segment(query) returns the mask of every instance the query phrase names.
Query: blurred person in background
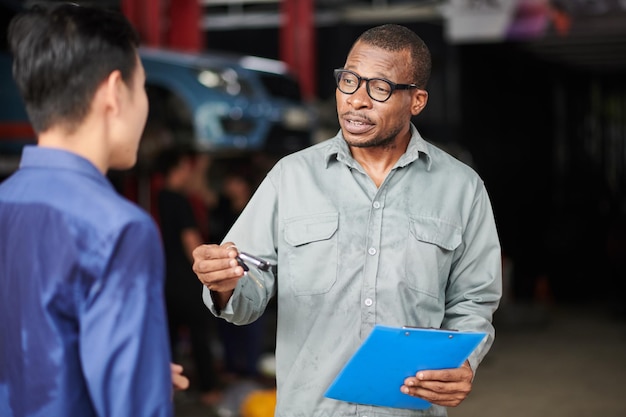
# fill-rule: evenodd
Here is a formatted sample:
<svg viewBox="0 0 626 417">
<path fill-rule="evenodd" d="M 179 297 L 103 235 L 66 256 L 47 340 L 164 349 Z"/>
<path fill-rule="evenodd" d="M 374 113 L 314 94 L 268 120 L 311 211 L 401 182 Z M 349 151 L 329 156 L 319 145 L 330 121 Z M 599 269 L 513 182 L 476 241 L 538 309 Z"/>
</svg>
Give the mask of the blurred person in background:
<svg viewBox="0 0 626 417">
<path fill-rule="evenodd" d="M 241 379 L 256 379 L 260 378 L 259 362 L 263 349 L 265 322 L 264 316 L 253 322 L 245 325 L 237 325 L 224 320 L 219 320 L 217 324 L 220 341 L 223 347 L 223 368 L 224 376 L 231 382 Z M 249 174 L 245 172 L 243 167 L 234 166 L 227 171 L 221 181 L 221 190 L 216 206 L 209 211 L 210 227 L 210 243 L 220 243 L 243 210 L 252 196 L 254 184 Z"/>
<path fill-rule="evenodd" d="M 173 416 L 172 383 L 183 389 L 187 382 L 180 366 L 171 365 L 163 291 L 163 253 L 156 225 L 147 213 L 119 195 L 105 176 L 109 169 L 128 169 L 136 163 L 138 146 L 148 111 L 144 70 L 137 53 L 139 39 L 130 24 L 117 12 L 66 4 L 47 8 L 37 7 L 17 15 L 10 24 L 8 38 L 14 59 L 13 72 L 39 143 L 24 149 L 19 169 L 0 185 L 0 347 L 0 415 L 4 417 L 61 416 L 129 416 Z"/>
<path fill-rule="evenodd" d="M 276 343 L 277 417 L 310 416 L 447 416 L 446 407 L 459 405 L 470 393 L 476 369 L 491 347 L 495 336 L 492 319 L 501 297 L 501 250 L 491 205 L 483 180 L 470 167 L 424 140 L 410 120 L 425 108 L 429 94 L 425 91 L 431 68 L 430 52 L 422 40 L 412 31 L 400 25 L 382 25 L 366 31 L 354 42 L 343 68 L 335 70 L 337 111 L 341 129 L 335 137 L 281 159 L 267 175 L 221 244 L 202 245 L 194 250 L 194 270 L 204 285 L 203 298 L 212 314 L 239 325 L 250 323 L 261 317 L 272 297 L 277 297 L 277 338 Z M 462 331 L 484 332 L 488 335 L 460 368 L 422 371 L 397 383 L 397 390 L 407 395 L 419 397 L 434 404 L 426 410 L 404 410 L 356 405 L 323 397 L 327 388 L 376 324 L 454 329 Z M 260 256 L 276 266 L 267 272 L 251 267 L 246 274 L 235 258 L 240 250 Z"/>
<path fill-rule="evenodd" d="M 192 269 L 192 252 L 203 240 L 188 194 L 189 187 L 195 174 L 195 161 L 196 153 L 189 149 L 180 147 L 170 147 L 163 150 L 157 157 L 157 168 L 163 179 L 163 186 L 158 193 L 157 200 L 158 216 L 165 253 L 166 276 L 165 291 L 171 348 L 176 361 L 183 360 L 185 341 L 190 349 L 190 356 L 193 361 L 192 383 L 200 392 L 200 401 L 206 406 L 214 406 L 220 399 L 218 377 L 215 366 L 215 360 L 210 341 L 213 318 L 206 314 L 200 293 L 202 285 L 197 279 Z"/>
</svg>

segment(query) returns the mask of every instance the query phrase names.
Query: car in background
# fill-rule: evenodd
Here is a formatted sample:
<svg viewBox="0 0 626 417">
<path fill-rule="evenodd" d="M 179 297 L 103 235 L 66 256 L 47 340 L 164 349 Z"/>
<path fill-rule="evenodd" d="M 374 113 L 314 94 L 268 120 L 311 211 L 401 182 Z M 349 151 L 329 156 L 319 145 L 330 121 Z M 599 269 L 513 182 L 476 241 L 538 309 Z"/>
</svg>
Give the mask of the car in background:
<svg viewBox="0 0 626 417">
<path fill-rule="evenodd" d="M 29 122 L 24 105 L 12 76 L 11 58 L 9 54 L 4 52 L 0 52 L 0 180 L 7 176 L 17 168 L 19 163 L 19 157 L 22 147 L 26 144 L 36 142 L 35 134 Z"/>
<path fill-rule="evenodd" d="M 280 154 L 286 154 L 303 148 L 311 144 L 316 116 L 312 106 L 306 104 L 301 97 L 299 84 L 289 73 L 284 62 L 264 58 L 219 52 L 188 53 L 141 47 L 140 54 L 146 73 L 146 85 L 151 109 L 146 129 L 147 143 L 156 136 L 161 141 L 166 140 L 193 144 L 197 149 L 210 151 L 259 150 Z"/>
<path fill-rule="evenodd" d="M 262 151 L 281 156 L 311 145 L 316 117 L 313 107 L 301 100 L 299 84 L 288 72 L 284 63 L 271 59 L 218 52 L 189 53 L 141 47 L 139 53 L 146 72 L 146 88 L 151 105 L 140 152 L 140 164 L 147 162 L 164 146 L 175 144 L 188 145 L 200 151 L 208 151 L 215 154 L 251 151 Z M 11 58 L 7 52 L 0 52 L 0 178 L 9 174 L 16 168 L 22 148 L 26 143 L 35 143 L 35 136 L 29 123 L 23 104 L 11 75 Z"/>
</svg>

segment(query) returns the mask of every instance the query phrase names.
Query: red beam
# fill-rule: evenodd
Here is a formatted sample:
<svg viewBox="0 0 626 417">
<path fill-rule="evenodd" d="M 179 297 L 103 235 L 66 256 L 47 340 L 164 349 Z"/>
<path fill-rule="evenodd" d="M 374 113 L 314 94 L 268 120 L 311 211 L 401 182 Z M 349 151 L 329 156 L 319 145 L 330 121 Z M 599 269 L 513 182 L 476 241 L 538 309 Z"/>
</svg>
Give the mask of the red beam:
<svg viewBox="0 0 626 417">
<path fill-rule="evenodd" d="M 121 8 L 122 12 L 135 28 L 140 36 L 142 43 L 152 47 L 161 46 L 162 42 L 163 21 L 161 0 L 121 0 Z"/>
<path fill-rule="evenodd" d="M 148 46 L 157 47 L 162 45 L 162 40 L 163 16 L 161 4 L 161 0 L 145 0 L 144 5 L 145 14 L 144 15 L 145 41 Z"/>
<path fill-rule="evenodd" d="M 175 49 L 197 52 L 204 49 L 204 37 L 200 25 L 200 21 L 202 14 L 202 9 L 198 0 L 177 0 L 175 1 L 170 1 L 169 15 L 170 19 L 167 40 L 167 45 Z"/>
<path fill-rule="evenodd" d="M 281 6 L 281 14 L 282 22 L 280 36 L 280 58 L 284 61 L 299 80 L 303 96 L 307 101 L 316 98 L 316 43 L 313 0 L 283 0 Z"/>
<path fill-rule="evenodd" d="M 33 129 L 29 122 L 0 122 L 0 140 L 15 139 L 31 139 L 36 137 L 36 134 Z"/>
</svg>

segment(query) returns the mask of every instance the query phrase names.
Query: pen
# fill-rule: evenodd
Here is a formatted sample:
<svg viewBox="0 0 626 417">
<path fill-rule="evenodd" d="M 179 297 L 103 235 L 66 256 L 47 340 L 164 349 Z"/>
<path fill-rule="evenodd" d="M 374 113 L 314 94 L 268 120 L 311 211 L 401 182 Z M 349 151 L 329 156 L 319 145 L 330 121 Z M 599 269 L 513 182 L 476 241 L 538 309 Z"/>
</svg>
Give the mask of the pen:
<svg viewBox="0 0 626 417">
<path fill-rule="evenodd" d="M 249 254 L 245 252 L 239 252 L 238 256 L 236 257 L 237 261 L 242 268 L 244 268 L 244 271 L 248 271 L 249 269 L 246 262 L 248 262 L 257 268 L 263 271 L 269 271 L 272 265 L 267 261 L 263 259 Z"/>
<path fill-rule="evenodd" d="M 267 261 L 255 256 L 249 254 L 245 252 L 239 252 L 236 258 L 235 258 L 240 266 L 244 269 L 244 275 L 249 275 L 253 280 L 260 288 L 264 288 L 263 284 L 252 274 L 247 274 L 250 269 L 246 263 L 247 261 L 260 270 L 265 271 L 269 271 L 272 265 Z"/>
</svg>

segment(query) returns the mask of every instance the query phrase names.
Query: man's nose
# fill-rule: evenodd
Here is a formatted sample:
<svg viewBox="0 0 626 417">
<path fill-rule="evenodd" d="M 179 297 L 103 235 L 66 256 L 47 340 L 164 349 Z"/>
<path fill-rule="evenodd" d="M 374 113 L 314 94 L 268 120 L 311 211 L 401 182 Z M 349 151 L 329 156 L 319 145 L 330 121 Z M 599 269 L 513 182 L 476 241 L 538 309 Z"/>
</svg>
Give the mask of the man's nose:
<svg viewBox="0 0 626 417">
<path fill-rule="evenodd" d="M 348 103 L 352 105 L 352 106 L 356 108 L 371 107 L 372 103 L 372 100 L 367 91 L 367 81 L 362 81 L 357 89 L 353 94 L 348 97 Z"/>
</svg>

